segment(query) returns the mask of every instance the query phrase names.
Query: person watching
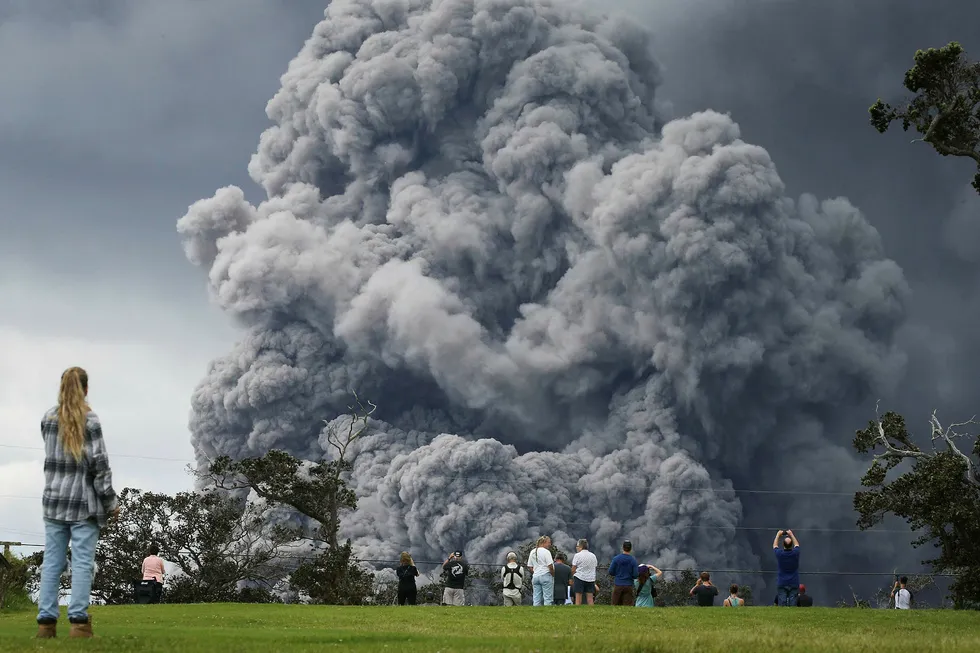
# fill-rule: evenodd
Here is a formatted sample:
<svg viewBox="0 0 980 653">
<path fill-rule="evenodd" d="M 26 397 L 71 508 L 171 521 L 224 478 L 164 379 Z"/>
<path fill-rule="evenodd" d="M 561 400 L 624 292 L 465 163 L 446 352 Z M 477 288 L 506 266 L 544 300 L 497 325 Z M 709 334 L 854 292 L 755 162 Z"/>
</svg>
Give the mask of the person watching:
<svg viewBox="0 0 980 653">
<path fill-rule="evenodd" d="M 690 591 L 690 596 L 695 597 L 699 607 L 712 607 L 714 604 L 714 599 L 719 593 L 719 589 L 710 582 L 710 576 L 709 572 L 705 571 L 701 573 L 696 585 Z"/>
<path fill-rule="evenodd" d="M 800 544 L 792 530 L 781 530 L 777 532 L 773 544 L 774 554 L 776 558 L 778 571 L 777 578 L 777 597 L 778 605 L 784 607 L 788 606 L 795 607 L 800 585 L 799 563 L 800 559 Z"/>
<path fill-rule="evenodd" d="M 891 597 L 894 601 L 894 605 L 895 609 L 907 610 L 911 609 L 911 594 L 907 588 L 908 580 L 906 576 L 902 576 L 895 584 L 891 593 Z"/>
<path fill-rule="evenodd" d="M 612 605 L 626 605 L 633 606 L 635 601 L 634 590 L 634 581 L 639 575 L 639 566 L 635 558 L 631 553 L 632 543 L 628 540 L 622 544 L 622 552 L 614 557 L 608 570 L 608 575 L 614 578 L 614 585 L 612 593 Z"/>
<path fill-rule="evenodd" d="M 579 539 L 576 545 L 576 553 L 573 557 L 572 562 L 573 590 L 575 597 L 575 605 L 581 605 L 584 598 L 588 605 L 594 605 L 594 596 L 597 590 L 596 575 L 598 562 L 596 557 L 588 548 L 588 541 L 584 539 Z"/>
</svg>

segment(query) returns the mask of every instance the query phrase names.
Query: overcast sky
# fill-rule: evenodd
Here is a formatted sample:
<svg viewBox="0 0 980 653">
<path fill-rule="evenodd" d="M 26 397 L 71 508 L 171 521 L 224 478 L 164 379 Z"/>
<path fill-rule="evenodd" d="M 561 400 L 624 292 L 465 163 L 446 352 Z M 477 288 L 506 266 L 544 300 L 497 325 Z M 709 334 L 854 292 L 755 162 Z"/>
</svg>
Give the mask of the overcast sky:
<svg viewBox="0 0 980 653">
<path fill-rule="evenodd" d="M 228 351 L 236 335 L 232 325 L 209 305 L 204 280 L 184 259 L 174 226 L 189 204 L 228 184 L 239 184 L 254 201 L 260 196 L 245 170 L 267 121 L 263 111 L 288 63 L 322 15 L 326 0 L 33 0 L 0 3 L 0 445 L 0 538 L 39 543 L 43 535 L 38 500 L 42 487 L 39 418 L 55 399 L 60 371 L 75 364 L 91 372 L 91 401 L 103 420 L 117 485 L 171 493 L 191 485 L 180 461 L 192 458 L 186 425 L 191 393 L 212 358 Z M 967 162 L 944 158 L 900 133 L 879 135 L 867 124 L 867 108 L 877 97 L 900 98 L 902 75 L 917 47 L 940 46 L 955 38 L 980 57 L 980 3 L 969 0 L 933 0 L 927 15 L 922 0 L 602 0 L 601 8 L 617 8 L 651 27 L 667 80 L 662 94 L 677 115 L 708 108 L 729 112 L 741 124 L 744 138 L 769 149 L 791 195 L 847 196 L 867 214 L 915 289 L 912 312 L 903 336 L 910 364 L 895 396 L 882 398 L 884 408 L 904 411 L 913 427 L 923 427 L 933 407 L 949 418 L 969 418 L 978 405 L 980 341 L 975 324 L 980 320 L 980 202 L 967 188 L 973 172 Z M 853 430 L 874 413 L 841 414 L 840 428 Z"/>
</svg>

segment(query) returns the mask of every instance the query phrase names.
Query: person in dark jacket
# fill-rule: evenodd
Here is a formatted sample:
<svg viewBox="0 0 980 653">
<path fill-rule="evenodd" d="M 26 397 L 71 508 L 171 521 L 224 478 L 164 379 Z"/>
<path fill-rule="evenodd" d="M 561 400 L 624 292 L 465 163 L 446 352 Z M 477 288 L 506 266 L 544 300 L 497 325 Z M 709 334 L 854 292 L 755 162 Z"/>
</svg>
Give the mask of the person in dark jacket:
<svg viewBox="0 0 980 653">
<path fill-rule="evenodd" d="M 553 605 L 564 605 L 571 602 L 569 599 L 572 579 L 572 569 L 567 564 L 566 554 L 558 553 L 555 558 L 554 567 Z"/>
<path fill-rule="evenodd" d="M 813 607 L 813 600 L 811 596 L 806 593 L 806 586 L 803 584 L 799 584 L 799 593 L 797 597 L 797 607 Z"/>
<path fill-rule="evenodd" d="M 469 567 L 461 551 L 457 551 L 450 555 L 443 565 L 443 571 L 445 575 L 445 586 L 443 600 L 443 605 L 461 606 L 465 605 L 465 596 L 464 594 L 465 582 Z"/>
<path fill-rule="evenodd" d="M 400 565 L 396 570 L 396 574 L 398 578 L 398 605 L 417 605 L 417 592 L 416 579 L 420 574 L 411 556 L 407 551 L 400 554 Z"/>
</svg>

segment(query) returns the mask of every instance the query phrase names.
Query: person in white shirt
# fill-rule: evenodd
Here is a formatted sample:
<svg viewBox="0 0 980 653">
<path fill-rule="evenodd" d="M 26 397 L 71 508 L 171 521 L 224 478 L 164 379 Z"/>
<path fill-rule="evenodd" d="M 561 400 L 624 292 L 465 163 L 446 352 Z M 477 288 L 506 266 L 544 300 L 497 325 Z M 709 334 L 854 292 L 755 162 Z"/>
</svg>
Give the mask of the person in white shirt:
<svg viewBox="0 0 980 653">
<path fill-rule="evenodd" d="M 503 586 L 503 606 L 521 606 L 523 579 L 523 568 L 519 565 L 517 553 L 513 552 L 508 552 L 506 559 L 506 565 L 501 568 L 501 579 Z"/>
<path fill-rule="evenodd" d="M 589 605 L 594 605 L 594 599 L 596 584 L 597 558 L 588 548 L 588 541 L 584 539 L 579 539 L 576 545 L 576 552 L 572 560 L 573 590 L 575 598 L 575 605 L 582 605 L 583 595 Z"/>
<path fill-rule="evenodd" d="M 911 606 L 911 594 L 906 587 L 908 580 L 906 576 L 902 576 L 899 580 L 896 581 L 890 596 L 894 601 L 894 608 L 908 610 Z"/>
<path fill-rule="evenodd" d="M 537 541 L 535 549 L 531 551 L 527 564 L 532 573 L 533 606 L 553 605 L 554 577 L 554 562 L 550 551 L 551 541 L 548 536 L 540 536 Z"/>
</svg>

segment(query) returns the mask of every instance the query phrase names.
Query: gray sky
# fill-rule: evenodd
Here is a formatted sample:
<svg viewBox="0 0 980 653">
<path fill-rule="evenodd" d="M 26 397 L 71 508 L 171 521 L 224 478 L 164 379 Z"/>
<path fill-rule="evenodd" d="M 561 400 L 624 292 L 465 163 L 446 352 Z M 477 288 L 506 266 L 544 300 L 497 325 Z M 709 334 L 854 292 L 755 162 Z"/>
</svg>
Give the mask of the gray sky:
<svg viewBox="0 0 980 653">
<path fill-rule="evenodd" d="M 211 358 L 227 352 L 236 332 L 208 302 L 204 280 L 183 257 L 174 224 L 191 203 L 230 183 L 240 185 L 253 200 L 260 196 L 245 170 L 267 121 L 263 111 L 288 63 L 322 14 L 325 0 L 95 0 L 14 2 L 0 3 L 0 401 L 1 444 L 37 448 L 39 415 L 54 401 L 60 371 L 77 363 L 92 373 L 92 400 L 104 423 L 119 489 L 127 485 L 170 492 L 190 485 L 180 462 L 125 458 L 132 455 L 191 459 L 186 423 L 190 396 Z M 741 125 L 744 139 L 768 148 L 792 195 L 847 196 L 868 215 L 916 291 L 904 338 L 910 366 L 893 397 L 882 397 L 883 408 L 904 411 L 913 427 L 923 427 L 933 407 L 951 419 L 972 416 L 980 384 L 974 372 L 980 353 L 975 325 L 980 317 L 980 202 L 967 189 L 973 173 L 966 162 L 943 158 L 900 133 L 879 135 L 867 124 L 867 108 L 877 96 L 900 97 L 902 76 L 916 48 L 942 45 L 955 38 L 980 57 L 980 4 L 966 0 L 934 0 L 927 15 L 922 0 L 648 0 L 606 0 L 599 5 L 629 13 L 654 30 L 657 55 L 666 67 L 662 97 L 672 102 L 677 115 L 708 108 L 730 112 Z M 39 542 L 42 528 L 35 498 L 41 493 L 41 452 L 0 446 L 0 538 Z M 850 433 L 873 413 L 841 414 L 840 428 Z"/>
</svg>

